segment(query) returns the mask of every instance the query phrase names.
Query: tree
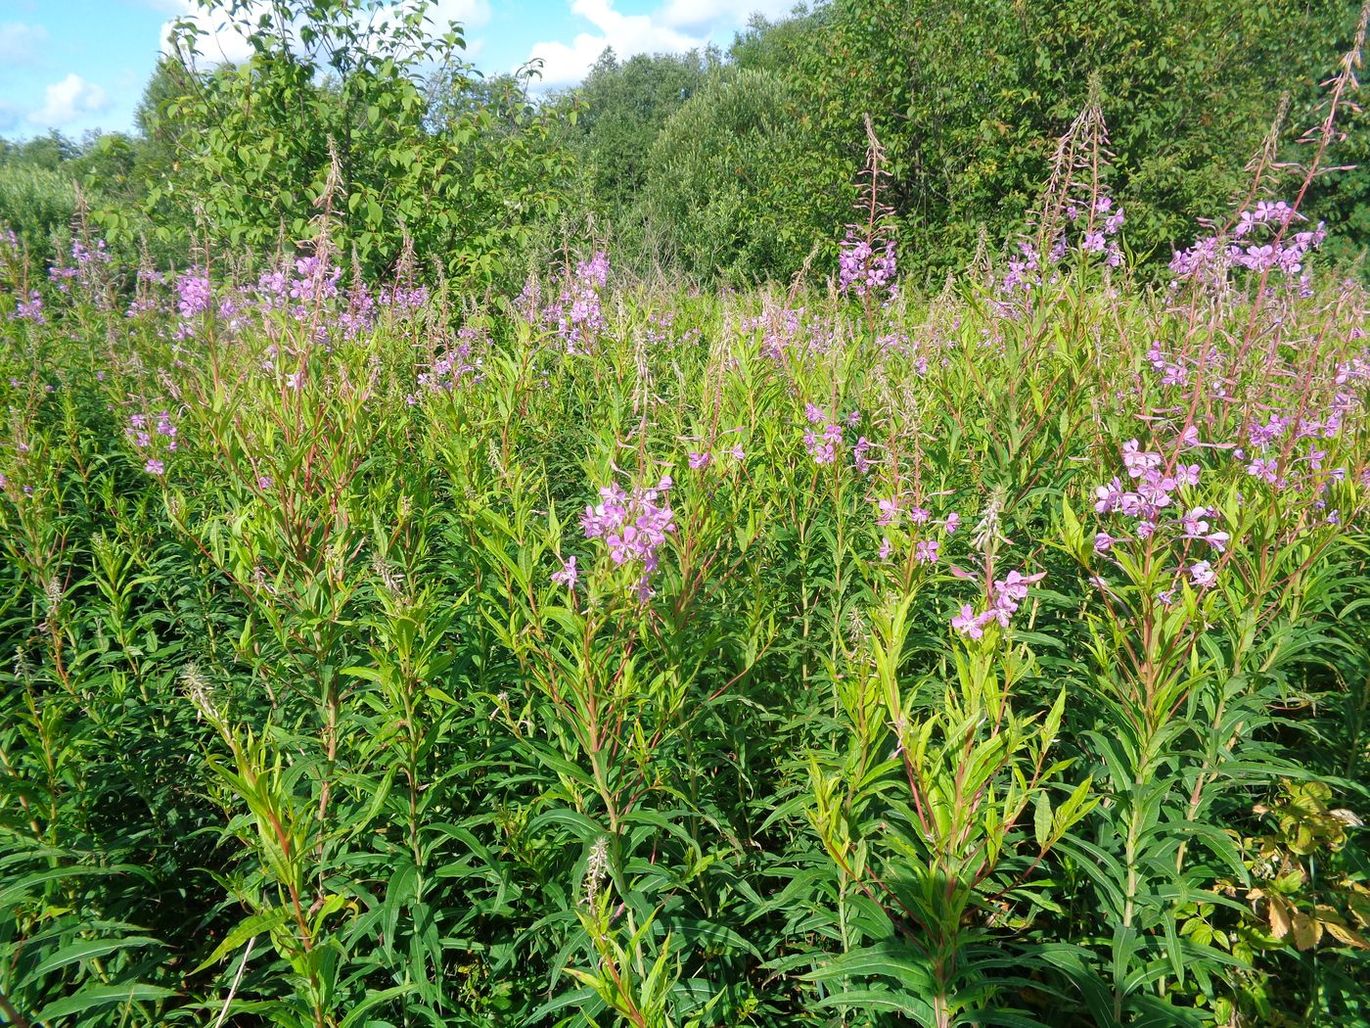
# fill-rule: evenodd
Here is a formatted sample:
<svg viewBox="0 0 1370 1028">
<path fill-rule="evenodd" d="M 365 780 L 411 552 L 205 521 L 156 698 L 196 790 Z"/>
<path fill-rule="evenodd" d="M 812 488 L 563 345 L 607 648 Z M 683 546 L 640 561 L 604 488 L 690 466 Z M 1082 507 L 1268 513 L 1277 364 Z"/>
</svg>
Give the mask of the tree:
<svg viewBox="0 0 1370 1028">
<path fill-rule="evenodd" d="M 1090 74 L 1098 73 L 1115 153 L 1112 186 L 1128 207 L 1129 241 L 1168 259 L 1170 247 L 1189 238 L 1196 217 L 1224 211 L 1273 116 L 1281 89 L 1293 92 L 1295 112 L 1306 111 L 1316 97 L 1316 79 L 1330 67 L 1360 5 L 1354 0 L 1309 4 L 1234 4 L 1217 0 L 1164 0 L 1046 3 L 991 0 L 971 6 L 949 0 L 835 0 L 817 11 L 823 30 L 811 29 L 787 75 L 815 117 L 814 145 L 854 178 L 864 146 L 861 118 L 869 112 L 889 158 L 890 187 L 886 197 L 900 217 L 906 269 L 915 262 L 932 274 L 966 263 L 982 227 L 999 240 L 1021 227 L 1046 176 L 1050 147 L 1081 107 Z M 753 51 L 780 28 L 763 26 Z"/>
<path fill-rule="evenodd" d="M 760 70 L 730 69 L 713 76 L 707 86 L 679 109 L 664 127 L 651 151 L 642 201 L 644 231 L 660 263 L 676 266 L 700 278 L 717 274 L 735 282 L 786 276 L 801 264 L 815 240 L 823 237 L 827 226 L 820 221 L 839 185 L 808 160 L 808 139 L 798 119 L 793 91 L 777 76 Z"/>
<path fill-rule="evenodd" d="M 706 84 L 721 58 L 713 51 L 672 54 L 638 55 L 620 63 L 609 47 L 603 52 L 573 96 L 582 107 L 573 135 L 577 151 L 586 167 L 594 197 L 615 220 L 624 220 L 647 180 L 650 153 L 667 121 Z"/>
<path fill-rule="evenodd" d="M 446 273 L 465 280 L 489 282 L 519 266 L 517 248 L 527 238 L 532 212 L 556 207 L 560 172 L 555 158 L 533 146 L 505 146 L 497 154 L 480 140 L 495 118 L 485 106 L 469 107 L 431 127 L 424 78 L 451 68 L 464 41 L 455 22 L 440 37 L 431 34 L 429 0 L 407 0 L 391 5 L 368 0 L 277 0 L 265 9 L 237 0 L 200 0 L 235 24 L 253 48 L 243 65 L 204 72 L 197 68 L 199 30 L 190 22 L 179 23 L 175 37 L 186 89 L 158 105 L 159 117 L 173 124 L 179 170 L 158 197 L 172 197 L 220 243 L 260 248 L 308 237 L 319 199 L 331 188 L 339 247 L 373 273 L 387 268 L 400 254 L 407 238 L 419 254 L 440 259 Z"/>
</svg>

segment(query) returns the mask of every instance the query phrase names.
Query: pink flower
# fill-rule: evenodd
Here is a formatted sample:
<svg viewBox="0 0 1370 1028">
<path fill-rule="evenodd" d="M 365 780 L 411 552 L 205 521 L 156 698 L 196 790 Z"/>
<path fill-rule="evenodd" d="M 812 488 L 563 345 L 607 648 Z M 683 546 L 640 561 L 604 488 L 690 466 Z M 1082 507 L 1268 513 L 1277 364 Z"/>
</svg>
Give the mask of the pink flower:
<svg viewBox="0 0 1370 1028">
<path fill-rule="evenodd" d="M 578 574 L 575 555 L 564 561 L 561 569 L 551 575 L 551 580 L 558 585 L 564 585 L 570 589 L 574 589 L 578 579 Z"/>
<path fill-rule="evenodd" d="M 1217 580 L 1217 574 L 1208 561 L 1199 561 L 1190 566 L 1189 571 L 1190 576 L 1195 586 L 1202 589 L 1212 586 Z"/>
<path fill-rule="evenodd" d="M 803 437 L 805 446 L 815 463 L 822 465 L 833 463 L 836 457 L 836 451 L 842 440 L 842 429 L 836 424 L 829 423 L 824 425 L 821 436 L 812 430 L 806 430 Z"/>
<path fill-rule="evenodd" d="M 915 546 L 915 560 L 920 563 L 936 563 L 939 558 L 940 544 L 939 540 L 922 540 Z"/>
<path fill-rule="evenodd" d="M 951 625 L 953 629 L 973 639 L 980 639 L 983 635 L 983 626 L 980 619 L 975 613 L 971 604 L 964 604 L 961 608 L 960 613 L 952 618 Z"/>
<path fill-rule="evenodd" d="M 1199 465 L 1195 464 L 1187 465 L 1180 464 L 1176 469 L 1174 478 L 1176 483 L 1183 486 L 1193 486 L 1198 484 L 1200 472 Z"/>
<path fill-rule="evenodd" d="M 1005 580 L 995 582 L 995 592 L 1019 604 L 1027 596 L 1028 586 L 1039 581 L 1045 576 L 1045 572 L 1041 572 L 1031 575 L 1024 575 L 1017 571 L 1011 571 Z"/>
<path fill-rule="evenodd" d="M 689 452 L 688 461 L 690 469 L 701 469 L 707 467 L 711 460 L 711 455 L 707 452 L 693 452 Z"/>
<path fill-rule="evenodd" d="M 659 549 L 665 541 L 667 534 L 675 532 L 672 510 L 664 496 L 674 484 L 667 474 L 653 488 L 636 488 L 630 496 L 617 483 L 600 488 L 601 504 L 586 507 L 581 519 L 586 538 L 602 538 L 615 565 L 633 562 L 640 563 L 641 575 L 638 585 L 638 595 L 651 595 L 646 581 L 657 568 L 659 561 Z"/>
<path fill-rule="evenodd" d="M 1272 459 L 1255 458 L 1247 465 L 1246 470 L 1249 475 L 1260 479 L 1272 485 L 1278 484 L 1278 462 Z"/>
<path fill-rule="evenodd" d="M 866 474 L 870 471 L 872 464 L 866 455 L 872 444 L 866 437 L 860 436 L 853 450 L 853 464 L 859 474 Z"/>
</svg>

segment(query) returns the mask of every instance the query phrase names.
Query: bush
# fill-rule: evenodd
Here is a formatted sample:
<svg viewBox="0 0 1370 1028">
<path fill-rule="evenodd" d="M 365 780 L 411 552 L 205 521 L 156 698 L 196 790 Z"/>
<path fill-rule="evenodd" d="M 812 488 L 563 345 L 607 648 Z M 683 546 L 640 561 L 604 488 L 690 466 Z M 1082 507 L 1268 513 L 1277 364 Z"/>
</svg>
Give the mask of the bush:
<svg viewBox="0 0 1370 1028">
<path fill-rule="evenodd" d="M 641 205 L 641 222 L 660 263 L 700 277 L 718 276 L 741 283 L 785 276 L 798 268 L 823 233 L 812 218 L 826 185 L 805 175 L 814 169 L 807 157 L 807 139 L 801 130 L 795 94 L 776 74 L 745 69 L 720 72 L 667 122 L 652 149 Z M 836 193 L 842 184 L 828 181 L 825 192 Z"/>
<path fill-rule="evenodd" d="M 16 233 L 36 259 L 44 263 L 64 248 L 62 240 L 68 236 L 77 208 L 77 190 L 72 178 L 65 168 L 51 169 L 28 163 L 11 162 L 0 164 L 0 227 L 8 227 Z"/>
</svg>

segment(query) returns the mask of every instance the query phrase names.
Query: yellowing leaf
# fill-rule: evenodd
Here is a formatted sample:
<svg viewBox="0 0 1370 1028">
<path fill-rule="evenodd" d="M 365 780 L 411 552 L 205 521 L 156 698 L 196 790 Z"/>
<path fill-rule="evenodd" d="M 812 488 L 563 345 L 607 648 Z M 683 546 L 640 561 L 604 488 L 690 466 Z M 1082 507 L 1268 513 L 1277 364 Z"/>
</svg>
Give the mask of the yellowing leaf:
<svg viewBox="0 0 1370 1028">
<path fill-rule="evenodd" d="M 1290 930 L 1290 911 L 1285 901 L 1280 897 L 1271 895 L 1268 899 L 1268 915 L 1272 936 L 1277 939 L 1284 939 Z"/>
<path fill-rule="evenodd" d="M 1331 921 L 1322 923 L 1326 930 L 1333 938 L 1345 945 L 1360 949 L 1370 949 L 1370 942 L 1362 936 L 1343 925 Z"/>
<path fill-rule="evenodd" d="M 1292 922 L 1293 937 L 1296 948 L 1302 951 L 1312 949 L 1320 941 L 1323 931 L 1323 924 L 1311 915 L 1298 912 L 1293 915 Z"/>
</svg>

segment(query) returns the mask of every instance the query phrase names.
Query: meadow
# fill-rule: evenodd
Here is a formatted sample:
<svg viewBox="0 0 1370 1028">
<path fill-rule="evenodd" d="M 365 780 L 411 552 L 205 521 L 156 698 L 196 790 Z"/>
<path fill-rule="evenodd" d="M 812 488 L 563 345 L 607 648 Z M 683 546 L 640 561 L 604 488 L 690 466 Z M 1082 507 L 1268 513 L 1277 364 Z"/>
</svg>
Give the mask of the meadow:
<svg viewBox="0 0 1370 1028">
<path fill-rule="evenodd" d="M 314 250 L 244 271 L 223 260 L 172 275 L 122 265 L 88 237 L 44 275 L 6 242 L 0 536 L 5 654 L 0 723 L 0 1009 L 11 1024 L 1287 1024 L 1362 1023 L 1369 902 L 1363 837 L 1369 664 L 1366 290 L 1301 268 L 1323 235 L 1286 204 L 1260 202 L 1214 239 L 1176 255 L 1169 285 L 1142 288 L 1114 255 L 1125 215 L 1098 187 L 1065 200 L 1058 242 L 919 299 L 892 289 L 893 249 L 850 237 L 831 289 L 694 292 L 616 278 L 610 255 L 590 252 L 487 302 L 398 278 L 375 288 L 341 273 L 322 216 Z"/>
<path fill-rule="evenodd" d="M 1078 90 L 1082 28 L 1052 5 L 989 5 L 971 29 L 1006 45 L 972 50 L 908 107 L 900 56 L 970 29 L 950 15 L 924 31 L 913 4 L 835 0 L 740 36 L 729 56 L 601 59 L 581 91 L 539 103 L 464 71 L 425 97 L 420 72 L 462 47 L 456 28 L 435 43 L 417 1 L 363 39 L 356 0 L 281 1 L 259 23 L 243 65 L 196 68 L 193 24 L 151 82 L 142 135 L 41 164 L 60 137 L 1 149 L 0 320 L 0 1022 L 20 1026 L 378 1026 L 1289 1026 L 1370 1024 L 1370 845 L 1370 308 L 1359 175 L 1346 166 L 1368 137 L 1355 97 L 1367 20 L 1305 111 L 1288 95 L 1249 165 L 1212 160 L 1266 96 L 1236 89 L 1240 109 L 1168 139 L 1167 118 L 1212 90 L 1202 34 L 1165 36 L 1166 11 L 1097 29 L 1119 56 Z M 1233 12 L 1231 40 L 1273 38 L 1238 78 L 1284 61 L 1300 17 L 1335 23 L 1341 9 L 1262 12 Z M 1187 55 L 1173 87 L 1126 71 L 1158 65 L 1133 36 Z M 1122 95 L 1135 123 L 1115 152 L 1103 112 Z M 974 97 L 997 61 L 1022 73 L 996 97 Z M 982 139 L 993 104 L 1023 117 Z"/>
</svg>

